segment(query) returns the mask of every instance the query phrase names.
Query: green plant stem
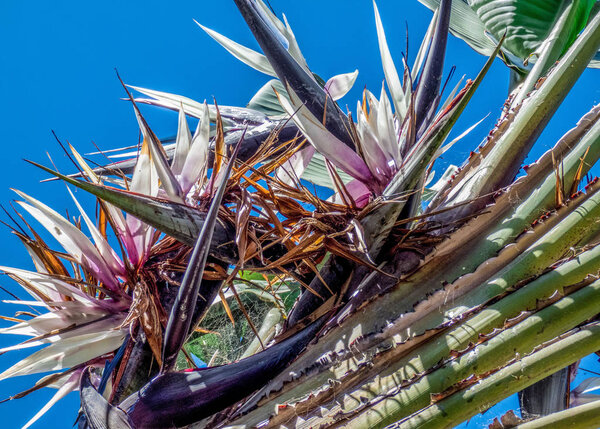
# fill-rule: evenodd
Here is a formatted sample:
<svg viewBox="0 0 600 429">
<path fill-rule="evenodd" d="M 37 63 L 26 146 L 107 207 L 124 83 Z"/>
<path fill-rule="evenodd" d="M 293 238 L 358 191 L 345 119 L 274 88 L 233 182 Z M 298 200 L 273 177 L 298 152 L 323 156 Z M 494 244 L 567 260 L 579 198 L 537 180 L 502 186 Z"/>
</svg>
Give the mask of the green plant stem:
<svg viewBox="0 0 600 429">
<path fill-rule="evenodd" d="M 404 429 L 415 428 L 450 428 L 480 412 L 485 410 L 506 397 L 540 380 L 583 357 L 600 349 L 600 324 L 593 323 L 565 334 L 562 338 L 513 363 L 466 389 L 453 394 L 399 423 L 397 427 Z"/>
<path fill-rule="evenodd" d="M 504 365 L 508 362 L 530 352 L 538 345 L 550 340 L 595 315 L 600 304 L 600 280 L 589 285 L 534 314 L 512 327 L 508 328 L 464 354 L 423 377 L 416 382 L 401 389 L 393 388 L 394 395 L 382 400 L 375 401 L 374 406 L 366 409 L 360 416 L 352 421 L 351 427 L 381 427 L 399 420 L 428 406 L 432 394 L 442 392 L 472 375 L 484 374 Z M 505 320 L 504 315 L 509 315 L 515 311 L 519 301 L 525 302 L 523 294 L 515 294 L 508 299 L 503 300 L 472 323 L 465 323 L 442 338 L 432 346 L 417 349 L 412 353 L 417 357 L 404 367 L 402 376 L 396 378 L 397 385 L 413 375 L 416 370 L 429 369 L 429 365 L 420 365 L 418 361 L 422 358 L 430 364 L 437 358 L 447 356 L 447 350 L 456 350 L 455 346 L 465 346 L 465 340 L 471 340 L 480 333 L 487 332 L 501 321 Z M 364 389 L 358 396 L 368 395 L 370 389 Z M 381 379 L 375 382 L 380 386 L 387 384 Z M 499 317 L 494 317 L 493 313 L 498 313 Z M 495 319 L 495 323 L 489 322 Z"/>
<path fill-rule="evenodd" d="M 551 427 L 575 429 L 584 429 L 600 427 L 600 399 L 587 404 L 582 405 L 551 414 L 547 416 L 519 425 L 514 429 L 542 429 Z"/>
<path fill-rule="evenodd" d="M 497 253 L 506 245 L 511 242 L 535 220 L 543 213 L 555 208 L 556 175 L 553 170 L 551 162 L 547 162 L 544 169 L 547 173 L 542 177 L 538 174 L 531 178 L 532 172 L 528 172 L 528 176 L 511 187 L 503 198 L 521 201 L 517 207 L 505 201 L 498 201 L 499 207 L 493 207 L 489 215 L 484 214 L 471 225 L 470 229 L 480 229 L 482 232 L 468 233 L 461 231 L 462 236 L 454 236 L 448 243 L 462 242 L 466 245 L 457 250 L 464 255 L 461 264 L 450 264 L 436 276 L 442 281 L 452 282 L 462 275 L 472 272 L 483 262 Z M 586 157 L 581 169 L 584 176 L 600 156 L 600 110 L 597 106 L 578 122 L 578 126 L 566 134 L 552 150 L 553 154 L 561 165 L 562 180 L 566 192 L 569 192 L 574 182 L 581 160 Z M 571 149 L 562 159 L 566 148 Z M 544 157 L 550 156 L 548 152 Z M 526 181 L 528 186 L 523 186 Z"/>
<path fill-rule="evenodd" d="M 575 429 L 584 429 L 600 427 L 600 401 L 595 401 L 588 404 L 581 405 L 561 411 L 516 426 L 515 429 L 542 429 L 552 427 Z"/>
</svg>

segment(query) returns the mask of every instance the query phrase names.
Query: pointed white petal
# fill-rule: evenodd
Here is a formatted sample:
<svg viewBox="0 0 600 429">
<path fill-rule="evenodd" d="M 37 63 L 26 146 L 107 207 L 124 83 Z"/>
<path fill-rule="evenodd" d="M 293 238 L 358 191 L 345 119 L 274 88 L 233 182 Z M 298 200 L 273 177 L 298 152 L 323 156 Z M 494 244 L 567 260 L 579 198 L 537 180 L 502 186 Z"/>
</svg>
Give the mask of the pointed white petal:
<svg viewBox="0 0 600 429">
<path fill-rule="evenodd" d="M 159 140 L 150 128 L 135 104 L 133 104 L 136 117 L 143 136 L 143 140 L 142 147 L 147 146 L 150 154 L 150 159 L 155 168 L 161 183 L 162 187 L 166 192 L 167 196 L 173 201 L 183 203 L 183 193 L 169 165 L 163 148 Z"/>
<path fill-rule="evenodd" d="M 121 210 L 120 210 L 108 203 L 104 203 L 108 215 L 112 220 L 117 233 L 120 237 L 125 246 L 126 250 L 132 247 L 132 238 L 124 216 Z M 75 159 L 91 182 L 99 185 L 103 184 L 100 178 L 85 161 L 81 155 L 77 152 L 73 146 L 69 145 Z M 134 155 L 137 156 L 137 151 Z"/>
<path fill-rule="evenodd" d="M 133 174 L 130 187 L 131 191 L 154 197 L 158 195 L 158 175 L 154 165 L 151 161 L 149 146 L 143 142 Z M 126 220 L 134 245 L 134 254 L 130 253 L 129 257 L 135 264 L 139 264 L 143 262 L 151 244 L 153 229 L 135 217 L 128 214 Z"/>
<path fill-rule="evenodd" d="M 434 155 L 433 158 L 434 159 L 440 156 L 448 150 L 457 142 L 466 136 L 484 120 L 490 115 L 486 115 L 486 116 L 471 126 L 454 139 L 449 143 L 439 148 Z"/>
<path fill-rule="evenodd" d="M 42 314 L 31 319 L 0 330 L 0 334 L 6 334 L 36 336 L 48 334 L 50 332 L 72 326 L 87 324 L 98 320 L 104 317 L 108 322 L 103 322 L 96 326 L 100 326 L 113 328 L 116 326 L 114 320 L 120 320 L 121 316 L 117 317 L 107 317 L 107 311 L 103 309 L 86 306 L 80 303 L 78 307 L 75 305 L 65 309 L 57 310 Z M 98 330 L 101 328 L 93 328 Z"/>
<path fill-rule="evenodd" d="M 172 164 L 172 170 L 175 175 L 180 175 L 191 145 L 192 136 L 187 122 L 185 113 L 182 106 L 179 111 L 177 136 Z"/>
<path fill-rule="evenodd" d="M 126 330 L 114 330 L 99 334 L 95 333 L 78 336 L 59 341 L 48 346 L 32 354 L 6 370 L 0 376 L 0 380 L 16 376 L 43 372 L 54 371 L 75 366 L 86 362 L 92 359 L 117 349 L 122 343 L 126 334 Z"/>
<path fill-rule="evenodd" d="M 307 166 L 313 157 L 315 150 L 314 146 L 310 145 L 303 148 L 290 157 L 287 161 L 278 168 L 275 173 L 276 178 L 286 184 L 291 185 L 298 182 Z"/>
<path fill-rule="evenodd" d="M 32 260 L 37 271 L 41 273 L 46 273 L 48 272 L 43 262 L 39 257 L 27 243 L 23 242 L 23 244 Z M 52 298 L 57 299 L 61 298 L 60 297 L 60 296 L 52 296 Z"/>
<path fill-rule="evenodd" d="M 454 98 L 460 87 L 465 78 L 464 74 L 459 81 L 455 86 L 444 102 L 442 106 L 437 110 L 441 111 L 444 111 L 446 108 Z"/>
<path fill-rule="evenodd" d="M 421 44 L 411 71 L 411 78 L 415 83 L 420 70 L 423 65 L 435 28 L 436 23 L 439 12 L 439 7 L 434 12 L 433 16 L 431 20 L 424 38 L 423 39 Z"/>
<path fill-rule="evenodd" d="M 373 184 L 376 182 L 367 166 L 364 162 L 356 153 L 327 130 L 301 102 L 293 90 L 287 87 L 291 102 L 280 96 L 280 103 L 312 145 L 326 158 L 333 164 L 357 179 L 366 184 Z"/>
<path fill-rule="evenodd" d="M 405 94 L 395 66 L 392 59 L 387 43 L 382 23 L 376 3 L 373 1 L 378 39 L 381 58 L 387 84 L 391 94 L 397 114 L 401 123 L 406 115 L 407 108 L 406 110 Z"/>
<path fill-rule="evenodd" d="M 71 190 L 67 188 L 68 191 L 74 201 L 84 220 L 91 234 L 97 248 L 104 261 L 109 265 L 114 274 L 124 276 L 125 274 L 125 269 L 124 265 L 107 241 L 87 215 L 76 198 Z"/>
<path fill-rule="evenodd" d="M 286 16 L 282 13 L 283 21 L 282 21 L 274 15 L 269 7 L 261 0 L 257 0 L 257 2 L 262 9 L 263 13 L 263 16 L 269 19 L 274 27 L 281 33 L 285 39 L 285 44 L 282 40 L 284 46 L 287 44 L 286 48 L 290 54 L 309 75 L 311 74 L 306 62 L 306 61 L 301 52 L 294 34 L 289 24 Z"/>
<path fill-rule="evenodd" d="M 379 145 L 384 153 L 385 153 L 388 160 L 394 160 L 398 166 L 399 164 L 399 149 L 398 138 L 395 131 L 393 113 L 384 87 L 382 85 L 381 96 L 379 102 L 379 108 L 377 112 L 377 132 Z"/>
<path fill-rule="evenodd" d="M 378 138 L 371 128 L 363 112 L 359 102 L 358 101 L 357 114 L 357 133 L 358 133 L 365 161 L 374 175 L 379 175 L 389 177 L 391 177 L 392 172 L 389 165 L 390 158 L 387 157 L 380 146 Z"/>
<path fill-rule="evenodd" d="M 327 82 L 324 88 L 325 90 L 333 100 L 339 100 L 348 93 L 353 86 L 355 82 L 358 75 L 358 70 L 351 73 L 341 74 L 331 77 Z"/>
<path fill-rule="evenodd" d="M 194 20 L 206 33 L 235 57 L 239 60 L 258 71 L 274 77 L 278 77 L 265 56 L 230 39 L 213 30 L 206 27 Z"/>
<path fill-rule="evenodd" d="M 0 266 L 0 270 L 8 274 L 15 276 L 25 284 L 24 288 L 28 293 L 36 299 L 40 299 L 39 295 L 34 292 L 36 290 L 46 296 L 50 297 L 54 294 L 56 296 L 66 296 L 83 303 L 104 308 L 112 308 L 108 303 L 94 298 L 86 294 L 79 289 L 70 284 L 44 273 L 35 272 L 4 266 Z"/>
<path fill-rule="evenodd" d="M 110 268 L 101 256 L 96 248 L 90 241 L 78 228 L 56 212 L 41 202 L 19 191 L 14 191 L 27 202 L 17 202 L 46 228 L 63 247 L 78 263 L 82 265 L 110 289 L 117 290 L 119 284 Z"/>
<path fill-rule="evenodd" d="M 70 309 L 43 314 L 54 314 L 52 318 L 39 316 L 29 321 L 25 323 L 19 324 L 1 331 L 0 333 L 7 334 L 36 336 L 45 335 L 55 330 L 69 328 L 77 324 L 78 327 L 67 330 L 59 334 L 49 336 L 33 341 L 25 342 L 0 349 L 0 353 L 34 347 L 50 343 L 55 343 L 70 338 L 93 333 L 96 334 L 101 334 L 119 327 L 125 319 L 126 313 L 115 314 L 107 317 L 103 314 L 96 314 L 92 312 L 82 313 L 75 312 Z M 54 329 L 50 330 L 47 325 L 54 324 Z"/>
<path fill-rule="evenodd" d="M 70 374 L 70 376 L 47 403 L 24 425 L 22 429 L 27 429 L 33 424 L 49 410 L 53 406 L 61 399 L 65 397 L 69 393 L 77 389 L 79 384 L 80 371 Z"/>
<path fill-rule="evenodd" d="M 191 143 L 191 147 L 187 156 L 181 172 L 180 181 L 184 193 L 187 194 L 191 188 L 207 170 L 206 164 L 208 156 L 210 136 L 210 122 L 208 106 L 205 101 L 200 117 L 200 121 Z"/>
<path fill-rule="evenodd" d="M 304 57 L 301 52 L 299 46 L 297 42 L 294 34 L 289 24 L 286 15 L 282 14 L 284 21 L 285 27 L 282 32 L 288 41 L 289 45 L 288 50 L 292 56 L 300 65 L 307 73 L 311 74 L 311 72 Z"/>
</svg>

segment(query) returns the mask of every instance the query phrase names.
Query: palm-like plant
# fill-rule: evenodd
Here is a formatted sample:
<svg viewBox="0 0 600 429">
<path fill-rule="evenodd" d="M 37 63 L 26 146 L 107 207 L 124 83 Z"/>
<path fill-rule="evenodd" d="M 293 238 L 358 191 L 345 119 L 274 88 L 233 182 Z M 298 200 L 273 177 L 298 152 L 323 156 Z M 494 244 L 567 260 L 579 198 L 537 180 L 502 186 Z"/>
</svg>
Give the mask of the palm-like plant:
<svg viewBox="0 0 600 429">
<path fill-rule="evenodd" d="M 598 182 L 580 183 L 600 155 L 600 109 L 596 106 L 550 150 L 528 168 L 525 176 L 515 179 L 524 159 L 544 127 L 600 46 L 600 15 L 591 9 L 593 2 L 566 2 L 544 30 L 534 34 L 545 41 L 522 44 L 531 34 L 501 34 L 495 26 L 488 61 L 477 77 L 456 88 L 441 102 L 445 45 L 454 7 L 468 7 L 463 1 L 441 0 L 413 66 L 395 67 L 375 5 L 376 28 L 387 86 L 378 97 L 366 89 L 354 112 L 344 113 L 335 102 L 353 85 L 357 73 L 334 76 L 326 82 L 311 72 L 286 19 L 280 21 L 261 0 L 235 0 L 265 55 L 260 54 L 205 28 L 209 34 L 242 61 L 274 78 L 243 108 L 202 104 L 181 96 L 134 87 L 147 98 L 131 99 L 144 139 L 133 160 L 93 168 L 72 148 L 80 173 L 68 176 L 40 167 L 99 198 L 100 214 L 97 224 L 81 212 L 93 243 L 74 225 L 37 200 L 23 194 L 20 205 L 55 235 L 65 251 L 51 250 L 33 230 L 14 228 L 36 263 L 37 273 L 3 267 L 50 312 L 4 330 L 34 337 L 17 348 L 52 343 L 2 373 L 0 377 L 70 368 L 40 381 L 36 387 L 61 384 L 56 398 L 79 386 L 82 404 L 80 425 L 98 428 L 268 426 L 445 427 L 455 425 L 507 396 L 600 348 L 600 329 L 595 319 L 600 292 L 596 276 L 600 267 L 595 224 L 600 220 Z M 453 144 L 444 142 L 497 54 L 514 66 L 526 47 L 540 51 L 533 70 L 521 73 L 495 127 L 477 153 L 431 188 L 426 188 L 433 161 Z M 225 293 L 228 289 L 258 339 L 238 362 L 198 369 L 194 358 L 185 347 L 219 295 L 229 317 L 233 318 Z M 180 111 L 176 143 L 163 146 L 137 108 L 141 102 Z M 241 287 L 268 298 L 275 308 L 259 327 L 245 308 Z M 594 412 L 596 404 L 559 414 L 553 419 L 576 419 Z M 282 295 L 296 289 L 302 292 L 288 312 Z M 305 181 L 330 187 L 331 198 L 311 191 Z M 201 120 L 193 137 L 188 128 L 186 114 Z M 111 250 L 108 229 L 113 230 L 118 251 Z M 487 5 L 482 1 L 470 3 L 478 13 Z M 286 320 L 272 334 L 280 312 Z"/>
</svg>

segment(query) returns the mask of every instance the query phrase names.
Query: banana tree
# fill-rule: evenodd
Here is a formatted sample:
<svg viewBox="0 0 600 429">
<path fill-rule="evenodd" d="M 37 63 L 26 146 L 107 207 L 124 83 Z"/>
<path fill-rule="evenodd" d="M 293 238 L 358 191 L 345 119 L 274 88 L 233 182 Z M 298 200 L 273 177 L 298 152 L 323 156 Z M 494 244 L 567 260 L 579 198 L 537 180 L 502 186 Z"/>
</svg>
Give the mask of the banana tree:
<svg viewBox="0 0 600 429">
<path fill-rule="evenodd" d="M 598 225 L 600 221 L 600 183 L 587 175 L 600 155 L 600 106 L 595 106 L 519 178 L 520 166 L 548 122 L 600 47 L 600 16 L 586 1 L 565 5 L 541 38 L 536 66 L 519 84 L 499 115 L 498 122 L 477 151 L 434 186 L 428 186 L 434 161 L 456 142 L 446 140 L 497 55 L 518 54 L 519 39 L 503 33 L 490 43 L 489 58 L 479 74 L 442 97 L 446 42 L 458 0 L 440 1 L 413 65 L 396 66 L 385 38 L 384 21 L 373 3 L 376 33 L 386 81 L 378 97 L 366 88 L 354 112 L 344 112 L 336 102 L 353 86 L 357 73 L 336 75 L 325 81 L 311 71 L 285 16 L 281 21 L 262 0 L 234 0 L 263 53 L 259 53 L 205 27 L 200 26 L 238 59 L 273 78 L 243 107 L 208 105 L 174 94 L 124 85 L 144 139 L 132 159 L 93 168 L 74 148 L 70 148 L 79 172 L 68 176 L 36 163 L 54 177 L 97 197 L 99 218 L 94 223 L 77 203 L 93 241 L 82 234 L 80 220 L 72 223 L 41 202 L 21 192 L 19 205 L 56 237 L 64 250 L 52 250 L 20 214 L 13 228 L 36 264 L 36 272 L 2 267 L 34 297 L 48 312 L 2 330 L 33 337 L 13 349 L 50 344 L 0 374 L 0 378 L 59 369 L 16 398 L 43 386 L 59 386 L 55 400 L 77 387 L 81 394 L 80 428 L 201 427 L 451 427 L 600 348 L 600 329 L 595 317 L 600 303 Z M 201 365 L 188 346 L 209 333 L 205 321 L 217 306 L 226 309 L 221 324 L 240 323 L 232 313 L 235 302 L 255 340 L 229 363 Z M 179 111 L 177 138 L 171 145 L 158 139 L 141 113 L 140 103 Z M 250 292 L 267 298 L 272 308 L 261 321 L 247 309 L 243 295 Z M 594 403 L 556 417 L 562 421 L 583 421 L 597 409 Z M 192 135 L 185 116 L 199 118 L 198 130 Z M 299 294 L 293 305 L 285 305 L 285 293 Z M 317 193 L 307 182 L 330 189 Z"/>
</svg>

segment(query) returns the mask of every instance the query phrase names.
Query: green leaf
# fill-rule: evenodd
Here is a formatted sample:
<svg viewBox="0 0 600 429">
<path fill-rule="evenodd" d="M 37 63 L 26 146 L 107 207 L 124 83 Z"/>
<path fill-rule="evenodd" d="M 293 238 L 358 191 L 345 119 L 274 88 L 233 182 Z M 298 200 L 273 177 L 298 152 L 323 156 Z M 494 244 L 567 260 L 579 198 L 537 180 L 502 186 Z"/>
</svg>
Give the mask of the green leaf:
<svg viewBox="0 0 600 429">
<path fill-rule="evenodd" d="M 508 66 L 524 69 L 523 63 L 541 44 L 545 40 L 551 29 L 561 8 L 561 0 L 457 0 L 452 3 L 452 12 L 450 20 L 450 32 L 455 36 L 463 40 L 479 53 L 488 56 L 493 52 L 495 44 L 493 39 L 499 40 L 508 28 L 507 39 L 500 56 Z M 595 0 L 579 0 L 573 3 L 577 10 L 577 18 L 573 23 L 569 32 L 567 47 L 571 44 L 587 22 Z M 418 0 L 434 12 L 439 6 L 440 0 Z M 600 62 L 597 58 L 589 67 L 600 68 Z"/>
<path fill-rule="evenodd" d="M 263 86 L 259 90 L 252 98 L 248 104 L 247 108 L 259 111 L 264 113 L 268 116 L 279 116 L 287 114 L 279 102 L 275 90 L 281 96 L 289 98 L 286 90 L 282 83 L 277 79 L 272 79 Z"/>
<path fill-rule="evenodd" d="M 485 27 L 496 39 L 500 39 L 507 30 L 508 32 L 505 47 L 508 51 L 522 59 L 526 59 L 537 49 L 550 33 L 551 29 L 563 7 L 567 3 L 562 0 L 470 0 L 469 3 L 483 23 Z M 582 30 L 586 23 L 595 0 L 576 0 L 571 3 L 577 10 L 577 19 L 573 21 L 569 33 L 568 44 L 572 43 L 578 33 Z"/>
<path fill-rule="evenodd" d="M 103 200 L 108 202 L 189 246 L 193 246 L 204 223 L 205 215 L 198 210 L 182 204 L 167 201 L 157 198 L 90 183 L 74 179 L 32 162 L 36 166 L 68 183 L 86 191 Z M 228 233 L 229 229 L 218 223 L 216 236 L 224 233 L 230 240 L 234 237 Z M 229 240 L 223 239 L 226 241 L 216 240 L 222 243 Z"/>
<path fill-rule="evenodd" d="M 319 186 L 325 187 L 335 191 L 335 189 L 325 163 L 325 158 L 320 153 L 316 152 L 307 166 L 304 171 L 301 178 Z M 345 185 L 354 179 L 351 176 L 336 168 L 337 172 Z"/>
</svg>

